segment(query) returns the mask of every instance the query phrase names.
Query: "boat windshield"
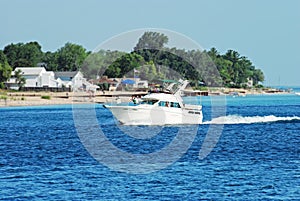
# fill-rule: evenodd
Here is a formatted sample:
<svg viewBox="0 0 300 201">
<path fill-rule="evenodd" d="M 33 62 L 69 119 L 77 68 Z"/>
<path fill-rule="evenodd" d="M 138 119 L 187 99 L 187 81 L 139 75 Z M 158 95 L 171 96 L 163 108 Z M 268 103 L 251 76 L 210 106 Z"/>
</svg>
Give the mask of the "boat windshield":
<svg viewBox="0 0 300 201">
<path fill-rule="evenodd" d="M 160 106 L 165 107 L 171 107 L 180 108 L 180 104 L 177 102 L 171 102 L 165 101 L 161 101 L 157 104 Z"/>
<path fill-rule="evenodd" d="M 157 100 L 155 100 L 147 99 L 145 100 L 144 100 L 140 103 L 143 104 L 153 105 L 157 102 L 159 101 Z"/>
</svg>

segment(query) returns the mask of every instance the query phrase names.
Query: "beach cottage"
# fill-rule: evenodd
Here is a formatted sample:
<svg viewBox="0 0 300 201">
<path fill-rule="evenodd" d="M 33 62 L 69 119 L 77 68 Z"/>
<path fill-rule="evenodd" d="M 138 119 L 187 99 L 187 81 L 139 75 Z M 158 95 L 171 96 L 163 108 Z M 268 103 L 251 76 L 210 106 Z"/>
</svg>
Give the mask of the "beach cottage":
<svg viewBox="0 0 300 201">
<path fill-rule="evenodd" d="M 48 71 L 43 67 L 17 67 L 12 73 L 12 77 L 6 84 L 7 88 L 18 90 L 19 87 L 14 76 L 16 71 L 20 70 L 22 77 L 24 77 L 26 81 L 25 85 L 23 86 L 23 90 L 37 90 L 41 91 L 45 90 L 56 91 L 63 91 L 64 89 L 76 91 L 87 91 L 91 90 L 95 91 L 99 87 L 91 83 L 87 82 L 83 75 L 80 71 L 64 72 L 58 72 Z"/>
<path fill-rule="evenodd" d="M 12 73 L 12 78 L 6 83 L 9 88 L 12 89 L 17 89 L 19 88 L 17 84 L 16 83 L 16 79 L 14 78 L 15 72 L 20 70 L 21 72 L 22 77 L 24 77 L 26 81 L 24 87 L 27 88 L 31 88 L 50 87 L 58 87 L 58 83 L 55 79 L 53 71 L 48 71 L 43 67 L 17 67 Z"/>
<path fill-rule="evenodd" d="M 79 71 L 65 72 L 59 71 L 61 72 L 54 72 L 55 76 L 55 79 L 60 82 L 59 85 L 63 85 L 68 88 L 71 87 L 72 89 L 73 90 L 77 91 L 83 88 L 84 84 L 85 82 L 86 84 L 86 79 L 84 78 L 82 73 Z"/>
</svg>

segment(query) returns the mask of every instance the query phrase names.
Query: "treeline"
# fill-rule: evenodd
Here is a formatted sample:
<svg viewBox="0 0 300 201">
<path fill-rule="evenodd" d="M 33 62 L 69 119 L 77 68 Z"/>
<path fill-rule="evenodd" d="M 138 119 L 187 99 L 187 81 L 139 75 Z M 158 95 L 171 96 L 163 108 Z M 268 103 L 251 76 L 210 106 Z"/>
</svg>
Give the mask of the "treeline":
<svg viewBox="0 0 300 201">
<path fill-rule="evenodd" d="M 140 78 L 151 81 L 157 79 L 178 79 L 183 78 L 191 80 L 194 85 L 204 84 L 208 86 L 221 86 L 241 88 L 242 87 L 247 87 L 247 81 L 252 80 L 255 87 L 260 86 L 259 83 L 264 81 L 264 73 L 259 69 L 257 69 L 247 57 L 241 56 L 237 51 L 229 50 L 224 54 L 220 54 L 214 47 L 207 51 L 193 50 L 188 50 L 165 47 L 168 42 L 168 37 L 163 34 L 155 32 L 145 32 L 141 37 L 131 53 L 103 51 L 91 54 L 85 62 L 82 67 L 88 75 L 103 74 L 109 77 L 123 77 L 121 76 L 132 77 L 137 74 Z"/>
<path fill-rule="evenodd" d="M 8 80 L 11 76 L 11 72 L 17 67 L 38 67 L 36 66 L 44 67 L 50 71 L 73 71 L 80 70 L 80 66 L 90 53 L 90 52 L 80 45 L 70 43 L 66 43 L 63 47 L 54 52 L 47 51 L 43 53 L 41 45 L 37 42 L 30 42 L 28 43 L 24 43 L 10 44 L 6 46 L 3 50 L 0 50 L 0 88 L 4 88 L 4 82 Z"/>
<path fill-rule="evenodd" d="M 145 32 L 136 45 L 132 52 L 128 53 L 117 51 L 101 50 L 94 53 L 88 51 L 83 47 L 77 44 L 67 43 L 55 52 L 43 52 L 41 45 L 37 42 L 10 44 L 5 47 L 0 53 L 0 83 L 0 87 L 4 87 L 3 83 L 10 77 L 11 71 L 18 67 L 39 66 L 44 67 L 50 71 L 73 71 L 80 70 L 89 78 L 96 78 L 101 75 L 106 75 L 109 77 L 130 77 L 135 76 L 152 81 L 156 79 L 175 79 L 184 78 L 193 81 L 194 85 L 203 84 L 210 86 L 245 87 L 245 83 L 251 78 L 255 87 L 264 80 L 264 76 L 261 70 L 255 68 L 251 61 L 237 52 L 229 49 L 225 54 L 220 54 L 214 47 L 207 51 L 178 49 L 174 48 L 167 48 L 168 37 L 163 34 L 155 32 Z"/>
<path fill-rule="evenodd" d="M 70 43 L 66 43 L 63 47 L 54 52 L 47 51 L 43 53 L 41 45 L 37 42 L 30 42 L 25 44 L 23 43 L 12 44 L 8 45 L 4 48 L 3 52 L 6 56 L 9 64 L 13 70 L 17 67 L 34 67 L 39 65 L 44 67 L 48 70 L 58 71 L 72 71 L 79 70 L 82 63 L 87 57 L 90 52 L 89 52 L 84 48 L 82 46 Z"/>
</svg>

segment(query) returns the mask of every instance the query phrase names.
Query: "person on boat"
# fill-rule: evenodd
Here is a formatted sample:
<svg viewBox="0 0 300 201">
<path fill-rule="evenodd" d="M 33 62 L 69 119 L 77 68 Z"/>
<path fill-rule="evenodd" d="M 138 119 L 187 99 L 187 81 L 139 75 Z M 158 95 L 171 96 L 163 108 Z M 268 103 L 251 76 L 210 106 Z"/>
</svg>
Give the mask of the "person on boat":
<svg viewBox="0 0 300 201">
<path fill-rule="evenodd" d="M 168 100 L 165 104 L 166 107 L 169 107 L 169 103 Z"/>
<path fill-rule="evenodd" d="M 137 104 L 137 98 L 134 96 L 132 96 L 132 102 L 135 104 Z"/>
</svg>

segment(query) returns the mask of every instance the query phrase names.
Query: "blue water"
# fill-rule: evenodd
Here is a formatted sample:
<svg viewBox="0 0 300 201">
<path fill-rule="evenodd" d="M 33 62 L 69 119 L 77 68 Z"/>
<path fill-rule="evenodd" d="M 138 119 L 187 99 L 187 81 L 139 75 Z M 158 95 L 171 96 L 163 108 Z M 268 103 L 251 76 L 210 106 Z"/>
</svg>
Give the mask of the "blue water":
<svg viewBox="0 0 300 201">
<path fill-rule="evenodd" d="M 210 96 L 201 98 L 203 104 L 204 120 L 206 124 L 200 125 L 195 139 L 186 153 L 177 161 L 164 169 L 146 174 L 132 174 L 116 171 L 100 163 L 92 157 L 81 142 L 74 125 L 72 109 L 71 105 L 4 108 L 0 109 L 0 200 L 145 200 L 220 200 L 229 199 L 252 200 L 285 200 L 292 199 L 296 200 L 300 198 L 300 96 L 290 95 L 254 95 L 243 97 L 226 97 L 226 117 L 220 117 L 226 119 L 222 134 L 212 152 L 204 160 L 199 160 L 199 151 L 212 121 Z M 141 140 L 134 139 L 123 134 L 108 111 L 97 104 L 96 111 L 100 126 L 107 134 L 107 138 L 127 152 L 146 154 L 160 149 L 169 144 L 180 127 L 169 126 L 165 128 L 158 127 L 162 132 L 150 139 Z M 123 126 L 125 129 L 134 131 L 138 128 L 147 131 L 148 127 Z M 184 100 L 193 104 L 201 99 L 188 97 Z"/>
</svg>

